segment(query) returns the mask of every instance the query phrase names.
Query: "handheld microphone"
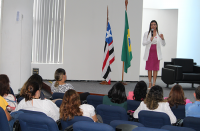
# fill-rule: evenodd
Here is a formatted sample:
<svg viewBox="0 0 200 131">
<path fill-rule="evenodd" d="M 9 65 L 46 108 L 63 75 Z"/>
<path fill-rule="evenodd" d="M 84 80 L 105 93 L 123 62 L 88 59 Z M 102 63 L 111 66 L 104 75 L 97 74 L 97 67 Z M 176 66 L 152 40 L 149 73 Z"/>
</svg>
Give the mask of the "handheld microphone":
<svg viewBox="0 0 200 131">
<path fill-rule="evenodd" d="M 151 29 L 151 35 L 153 38 L 153 30 L 155 29 Z"/>
</svg>

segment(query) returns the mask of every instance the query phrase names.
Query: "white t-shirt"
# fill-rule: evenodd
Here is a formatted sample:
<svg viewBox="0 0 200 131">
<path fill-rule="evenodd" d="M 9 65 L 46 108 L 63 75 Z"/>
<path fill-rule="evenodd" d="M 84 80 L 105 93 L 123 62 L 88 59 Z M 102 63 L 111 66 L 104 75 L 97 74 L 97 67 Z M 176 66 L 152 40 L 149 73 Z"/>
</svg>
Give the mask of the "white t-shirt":
<svg viewBox="0 0 200 131">
<path fill-rule="evenodd" d="M 175 116 L 171 110 L 171 109 L 168 102 L 160 102 L 158 103 L 159 105 L 157 109 L 153 110 L 148 109 L 145 103 L 142 101 L 140 104 L 140 105 L 135 111 L 133 115 L 134 118 L 138 118 L 138 113 L 142 110 L 146 110 L 150 111 L 161 112 L 165 113 L 169 116 L 171 123 L 176 123 L 177 120 Z"/>
<path fill-rule="evenodd" d="M 87 104 L 83 104 L 79 106 L 79 107 L 83 113 L 83 116 L 90 117 L 92 120 L 92 116 L 96 115 L 95 114 L 95 108 L 91 105 Z"/>
<path fill-rule="evenodd" d="M 33 106 L 32 104 L 32 100 L 28 101 L 26 101 L 26 103 L 24 98 L 23 100 L 21 100 L 19 104 L 17 106 L 15 110 L 16 111 L 20 110 L 21 109 L 33 111 L 43 112 L 44 113 L 48 116 L 55 120 L 56 122 L 59 118 L 59 109 L 52 101 L 45 99 L 44 100 L 38 99 L 33 99 Z"/>
</svg>

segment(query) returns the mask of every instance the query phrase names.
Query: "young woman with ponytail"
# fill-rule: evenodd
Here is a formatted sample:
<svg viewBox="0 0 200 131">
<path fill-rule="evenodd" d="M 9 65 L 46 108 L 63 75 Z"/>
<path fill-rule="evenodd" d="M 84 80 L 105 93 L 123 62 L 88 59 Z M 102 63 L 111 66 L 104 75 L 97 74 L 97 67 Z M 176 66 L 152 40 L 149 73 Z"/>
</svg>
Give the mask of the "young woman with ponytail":
<svg viewBox="0 0 200 131">
<path fill-rule="evenodd" d="M 40 98 L 40 91 L 39 84 L 36 82 L 28 82 L 26 85 L 26 89 L 24 95 L 25 99 L 21 100 L 17 107 L 16 107 L 15 111 L 17 111 L 21 109 L 35 111 L 42 112 L 46 114 L 48 116 L 55 120 L 55 121 L 59 119 L 59 108 L 51 101 L 47 99 L 41 100 Z"/>
<path fill-rule="evenodd" d="M 65 82 L 67 78 L 65 70 L 61 68 L 58 68 L 55 72 L 54 77 L 56 81 L 52 83 L 51 89 L 52 93 L 57 92 L 64 93 L 68 90 L 70 89 L 74 89 L 74 88 L 71 84 L 67 83 L 65 83 Z"/>
</svg>

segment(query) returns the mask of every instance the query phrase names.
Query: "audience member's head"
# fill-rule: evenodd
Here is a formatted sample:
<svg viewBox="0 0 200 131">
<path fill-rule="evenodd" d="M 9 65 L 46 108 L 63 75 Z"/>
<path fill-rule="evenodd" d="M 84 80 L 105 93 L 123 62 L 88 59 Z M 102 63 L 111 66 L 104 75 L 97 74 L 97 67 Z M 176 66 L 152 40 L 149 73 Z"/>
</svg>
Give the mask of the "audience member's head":
<svg viewBox="0 0 200 131">
<path fill-rule="evenodd" d="M 120 82 L 116 82 L 118 83 L 115 83 L 108 93 L 108 97 L 111 98 L 111 102 L 120 104 L 125 102 L 127 99 L 124 85 Z"/>
<path fill-rule="evenodd" d="M 42 89 L 43 80 L 41 76 L 37 74 L 34 74 L 31 76 L 30 77 L 25 83 L 22 88 L 20 92 L 20 96 L 24 96 L 25 94 L 26 89 L 27 85 L 27 83 L 34 82 L 38 83 L 39 84 L 39 88 Z"/>
<path fill-rule="evenodd" d="M 39 84 L 36 82 L 28 82 L 26 87 L 25 96 L 25 101 L 28 101 L 34 99 L 32 98 L 38 99 L 40 96 L 40 91 Z"/>
<path fill-rule="evenodd" d="M 149 110 L 153 110 L 157 108 L 158 108 L 159 104 L 157 103 L 164 101 L 163 96 L 163 91 L 162 87 L 161 87 L 157 85 L 156 85 L 152 87 L 147 94 L 146 99 L 144 101 L 145 105 L 146 103 L 147 108 L 151 109 Z"/>
<path fill-rule="evenodd" d="M 172 107 L 175 105 L 177 106 L 180 105 L 185 105 L 186 102 L 185 101 L 186 99 L 184 95 L 184 90 L 183 92 L 182 86 L 177 84 L 178 85 L 173 86 L 169 94 L 169 97 L 167 99 L 171 108 Z"/>
<path fill-rule="evenodd" d="M 61 106 L 60 107 L 60 118 L 64 120 L 68 119 L 69 120 L 74 118 L 74 116 L 82 116 L 83 113 L 81 112 L 79 107 L 81 104 L 79 95 L 75 90 L 69 89 L 69 90 L 65 92 L 62 102 Z"/>
<path fill-rule="evenodd" d="M 59 81 L 65 81 L 67 79 L 65 70 L 61 68 L 58 68 L 55 72 L 54 77 L 56 81 L 54 86 L 57 87 L 59 86 Z"/>
<path fill-rule="evenodd" d="M 0 94 L 2 97 L 6 94 L 9 94 L 10 92 L 10 88 L 9 81 L 10 83 L 8 76 L 4 74 L 1 74 L 0 77 Z"/>
<path fill-rule="evenodd" d="M 200 86 L 198 86 L 195 90 L 195 91 L 194 95 L 197 101 L 200 101 Z"/>
<path fill-rule="evenodd" d="M 133 90 L 134 94 L 133 99 L 139 101 L 141 101 L 145 99 L 146 98 L 147 90 L 147 86 L 145 82 L 143 81 L 139 81 L 136 85 L 134 91 Z"/>
</svg>

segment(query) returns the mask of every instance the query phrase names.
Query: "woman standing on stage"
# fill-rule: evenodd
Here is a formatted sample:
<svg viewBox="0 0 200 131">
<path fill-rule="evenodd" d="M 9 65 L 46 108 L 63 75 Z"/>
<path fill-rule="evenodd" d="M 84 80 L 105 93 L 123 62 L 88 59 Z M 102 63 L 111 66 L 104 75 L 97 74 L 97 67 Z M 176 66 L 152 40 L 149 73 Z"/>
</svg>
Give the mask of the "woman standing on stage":
<svg viewBox="0 0 200 131">
<path fill-rule="evenodd" d="M 157 73 L 159 69 L 160 60 L 162 59 L 161 49 L 161 45 L 165 46 L 165 40 L 163 34 L 159 31 L 158 30 L 158 25 L 156 21 L 154 20 L 153 19 L 150 23 L 149 31 L 145 32 L 143 38 L 143 45 L 147 47 L 145 49 L 144 60 L 146 61 L 146 65 L 145 69 L 148 70 L 149 87 L 147 88 L 151 88 L 152 84 L 152 70 L 153 72 L 153 87 L 156 83 Z"/>
</svg>

